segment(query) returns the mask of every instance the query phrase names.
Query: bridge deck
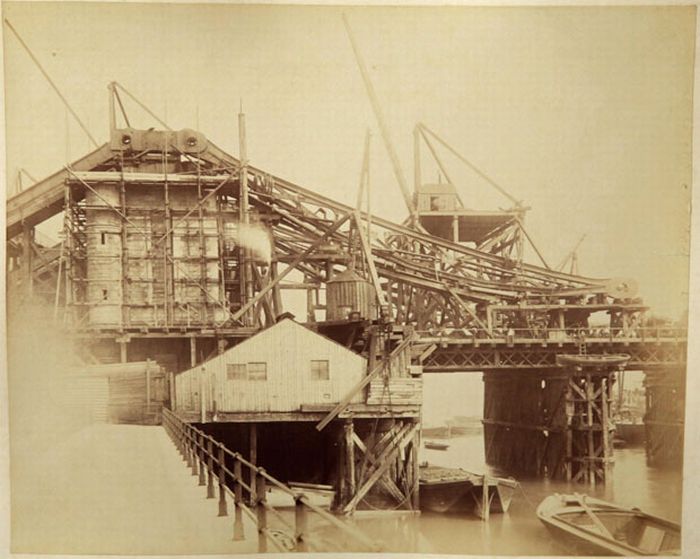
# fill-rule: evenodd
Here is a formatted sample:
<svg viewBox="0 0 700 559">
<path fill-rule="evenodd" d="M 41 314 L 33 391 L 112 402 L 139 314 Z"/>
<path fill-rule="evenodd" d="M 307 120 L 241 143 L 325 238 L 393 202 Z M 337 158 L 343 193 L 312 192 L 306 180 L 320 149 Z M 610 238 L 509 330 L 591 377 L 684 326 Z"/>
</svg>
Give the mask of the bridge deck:
<svg viewBox="0 0 700 559">
<path fill-rule="evenodd" d="M 233 517 L 217 517 L 216 501 L 206 499 L 206 492 L 200 487 L 162 427 L 99 424 L 83 428 L 25 464 L 13 464 L 12 511 L 12 550 L 17 553 L 60 554 L 204 554 L 253 553 L 257 551 L 257 539 L 253 524 L 244 516 L 245 532 L 251 536 L 242 541 L 232 541 Z"/>
<path fill-rule="evenodd" d="M 579 338 L 574 336 L 550 337 L 517 336 L 513 337 L 498 335 L 491 338 L 478 338 L 471 336 L 435 336 L 428 333 L 419 333 L 419 343 L 434 347 L 427 349 L 423 372 L 475 372 L 508 368 L 536 369 L 556 367 L 556 355 L 560 353 L 579 353 L 581 343 L 585 344 L 587 353 L 622 353 L 631 355 L 627 369 L 637 368 L 646 369 L 661 367 L 685 367 L 687 346 L 686 331 L 679 329 L 668 329 L 664 331 L 650 329 L 637 331 L 624 337 L 620 332 L 589 333 Z"/>
</svg>

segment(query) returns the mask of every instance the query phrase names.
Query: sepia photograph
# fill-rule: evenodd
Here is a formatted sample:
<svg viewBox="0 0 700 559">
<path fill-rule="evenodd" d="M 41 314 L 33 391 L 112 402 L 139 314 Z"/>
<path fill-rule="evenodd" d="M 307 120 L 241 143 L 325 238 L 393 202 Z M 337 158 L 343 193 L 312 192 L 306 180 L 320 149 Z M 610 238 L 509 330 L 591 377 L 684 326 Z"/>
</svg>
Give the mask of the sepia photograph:
<svg viewBox="0 0 700 559">
<path fill-rule="evenodd" d="M 696 5 L 318 5 L 203 2 L 2 1 L 5 274 L 4 366 L 0 392 L 4 556 L 199 556 L 279 553 L 462 556 L 700 556 L 691 512 L 698 509 L 700 456 L 688 339 L 692 339 L 691 235 L 696 29 Z"/>
</svg>

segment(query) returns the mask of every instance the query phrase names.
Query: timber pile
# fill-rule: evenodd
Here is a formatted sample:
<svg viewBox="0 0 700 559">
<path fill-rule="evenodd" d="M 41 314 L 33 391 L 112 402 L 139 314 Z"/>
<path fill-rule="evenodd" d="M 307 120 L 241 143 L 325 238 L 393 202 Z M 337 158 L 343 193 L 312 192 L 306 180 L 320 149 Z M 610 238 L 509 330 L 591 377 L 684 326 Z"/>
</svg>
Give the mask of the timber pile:
<svg viewBox="0 0 700 559">
<path fill-rule="evenodd" d="M 683 451 L 684 418 L 685 406 L 685 369 L 677 371 L 671 370 L 647 371 L 644 383 L 646 391 L 646 407 L 647 411 L 644 419 L 646 434 L 646 447 L 649 463 L 655 465 L 676 465 L 682 463 Z"/>
<path fill-rule="evenodd" d="M 484 375 L 485 386 L 484 399 L 484 431 L 486 462 L 507 471 L 536 476 L 548 475 L 555 478 L 563 478 L 565 474 L 566 441 L 564 432 L 566 428 L 566 405 L 565 394 L 567 383 L 566 377 L 557 372 L 523 375 L 521 371 L 499 372 Z"/>
<path fill-rule="evenodd" d="M 369 391 L 367 399 L 367 405 L 385 405 L 389 404 L 404 405 L 420 405 L 422 400 L 422 379 L 418 378 L 396 377 L 389 379 L 387 385 L 381 377 L 372 381 L 369 386 Z"/>
</svg>

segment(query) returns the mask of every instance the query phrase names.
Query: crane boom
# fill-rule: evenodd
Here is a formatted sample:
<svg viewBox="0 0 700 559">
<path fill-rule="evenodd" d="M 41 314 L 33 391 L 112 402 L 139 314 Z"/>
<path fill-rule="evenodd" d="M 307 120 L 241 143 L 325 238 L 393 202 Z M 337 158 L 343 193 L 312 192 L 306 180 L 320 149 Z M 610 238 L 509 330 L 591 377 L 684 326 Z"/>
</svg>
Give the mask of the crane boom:
<svg viewBox="0 0 700 559">
<path fill-rule="evenodd" d="M 411 197 L 407 182 L 399 162 L 397 155 L 390 137 L 387 125 L 378 99 L 365 64 L 359 50 L 351 28 L 345 14 L 342 14 L 343 21 L 361 74 L 365 85 L 372 108 L 378 123 L 385 147 L 389 156 L 395 176 L 401 190 L 406 205 L 414 224 L 418 224 L 418 216 Z"/>
</svg>

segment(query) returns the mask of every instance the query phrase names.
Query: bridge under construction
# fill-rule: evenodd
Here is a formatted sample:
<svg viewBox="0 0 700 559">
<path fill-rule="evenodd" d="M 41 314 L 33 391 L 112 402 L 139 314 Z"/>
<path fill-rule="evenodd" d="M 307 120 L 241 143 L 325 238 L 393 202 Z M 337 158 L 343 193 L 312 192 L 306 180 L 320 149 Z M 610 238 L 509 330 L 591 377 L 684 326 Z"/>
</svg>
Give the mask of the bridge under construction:
<svg viewBox="0 0 700 559">
<path fill-rule="evenodd" d="M 505 471 L 594 484 L 604 483 L 613 465 L 613 385 L 624 368 L 645 372 L 647 454 L 651 464 L 681 460 L 687 341 L 685 327 L 650 322 L 633 279 L 596 279 L 552 269 L 544 260 L 525 228 L 526 208 L 426 124 L 414 126 L 414 184 L 409 187 L 388 136 L 382 114 L 358 47 L 347 27 L 408 214 L 399 224 L 369 212 L 369 135 L 355 207 L 346 205 L 253 166 L 248 159 L 245 115 L 239 114 L 239 154 L 228 154 L 195 129 L 172 130 L 160 118 L 158 129 L 133 128 L 124 106 L 141 101 L 118 83 L 108 84 L 110 135 L 106 143 L 7 199 L 8 300 L 18 313 L 23 302 L 40 301 L 52 307 L 56 326 L 69 333 L 85 370 L 109 378 L 108 407 L 145 402 L 149 422 L 167 418 L 169 432 L 190 463 L 206 462 L 204 436 L 212 436 L 243 455 L 252 470 L 262 465 L 273 477 L 333 488 L 335 510 L 350 514 L 365 505 L 419 509 L 418 457 L 423 374 L 482 372 L 485 385 L 483 416 L 487 462 Z M 448 151 L 503 195 L 512 206 L 496 212 L 467 209 L 439 154 Z M 35 227 L 62 214 L 61 241 L 54 245 L 42 243 Z M 445 180 L 426 183 L 420 163 L 429 155 Z M 291 302 L 305 297 L 305 316 L 291 315 Z M 251 502 L 260 498 L 254 483 L 262 474 L 247 480 Z M 541 261 L 535 264 L 524 261 L 528 243 Z M 135 385 L 126 377 L 146 371 Z M 112 402 L 118 385 L 124 401 Z M 287 439 L 284 457 L 277 441 Z"/>
</svg>

